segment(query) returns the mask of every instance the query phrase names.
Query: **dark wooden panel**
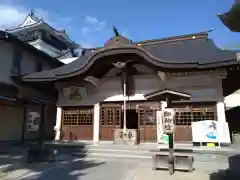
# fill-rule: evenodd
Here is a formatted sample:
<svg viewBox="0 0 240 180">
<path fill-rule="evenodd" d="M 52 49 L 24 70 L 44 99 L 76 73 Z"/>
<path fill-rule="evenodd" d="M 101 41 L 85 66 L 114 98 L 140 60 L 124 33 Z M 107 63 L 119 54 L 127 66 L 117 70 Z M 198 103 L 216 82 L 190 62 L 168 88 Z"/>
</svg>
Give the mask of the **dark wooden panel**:
<svg viewBox="0 0 240 180">
<path fill-rule="evenodd" d="M 180 142 L 184 143 L 185 142 L 191 142 L 192 140 L 192 130 L 191 126 L 183 126 L 177 125 L 175 130 L 174 139 L 176 142 Z"/>
<path fill-rule="evenodd" d="M 92 140 L 93 138 L 93 127 L 91 126 L 78 126 L 74 127 L 73 125 L 73 127 L 69 126 L 63 126 L 62 129 L 62 133 L 61 135 L 63 140 Z"/>
</svg>

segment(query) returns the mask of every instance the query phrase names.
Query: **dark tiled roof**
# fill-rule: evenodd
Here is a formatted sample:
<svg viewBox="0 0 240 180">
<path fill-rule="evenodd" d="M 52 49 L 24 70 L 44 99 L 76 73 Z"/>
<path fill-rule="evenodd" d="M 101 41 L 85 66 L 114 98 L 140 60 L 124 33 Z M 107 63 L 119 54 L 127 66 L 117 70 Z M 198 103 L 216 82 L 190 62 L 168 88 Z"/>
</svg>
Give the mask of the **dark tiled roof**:
<svg viewBox="0 0 240 180">
<path fill-rule="evenodd" d="M 176 38 L 170 38 L 167 42 L 166 37 L 162 42 L 161 40 L 153 41 L 147 41 L 143 43 L 128 45 L 115 46 L 111 47 L 95 49 L 95 51 L 89 51 L 86 56 L 81 56 L 76 60 L 71 63 L 65 65 L 54 70 L 31 74 L 24 77 L 23 79 L 27 81 L 46 80 L 55 80 L 74 76 L 86 72 L 91 65 L 98 59 L 101 57 L 111 55 L 129 53 L 133 53 L 137 54 L 141 56 L 147 61 L 157 66 L 166 68 L 185 69 L 187 68 L 192 69 L 199 69 L 220 67 L 237 63 L 236 56 L 236 51 L 227 51 L 217 48 L 213 41 L 207 38 L 206 34 L 201 34 L 197 33 L 199 34 L 188 36 L 190 35 L 183 36 Z"/>
<path fill-rule="evenodd" d="M 45 60 L 53 63 L 58 66 L 61 66 L 65 63 L 63 63 L 57 59 L 52 57 L 40 50 L 39 50 L 31 45 L 20 40 L 15 36 L 10 33 L 4 31 L 0 31 L 0 40 L 8 41 L 14 44 L 18 44 L 23 48 L 24 48 L 29 51 L 38 55 L 44 59 Z"/>
<path fill-rule="evenodd" d="M 160 59 L 169 63 L 194 63 L 205 64 L 219 62 L 236 59 L 236 53 L 232 51 L 230 51 L 222 50 L 217 47 L 216 46 L 212 40 L 206 39 L 193 39 L 189 40 L 178 41 L 171 43 L 167 43 L 155 44 L 143 46 L 144 51 L 145 50 L 159 59 Z"/>
</svg>

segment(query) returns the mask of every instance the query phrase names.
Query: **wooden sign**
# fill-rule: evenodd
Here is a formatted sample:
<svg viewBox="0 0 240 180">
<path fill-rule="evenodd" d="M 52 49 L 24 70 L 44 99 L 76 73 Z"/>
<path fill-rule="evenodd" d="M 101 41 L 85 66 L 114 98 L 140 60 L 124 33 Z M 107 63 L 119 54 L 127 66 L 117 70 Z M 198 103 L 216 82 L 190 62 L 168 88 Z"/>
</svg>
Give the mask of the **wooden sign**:
<svg viewBox="0 0 240 180">
<path fill-rule="evenodd" d="M 176 114 L 174 109 L 168 108 L 167 108 L 163 110 L 162 126 L 164 133 L 169 134 L 173 134 L 175 129 L 174 119 L 175 115 Z"/>
</svg>

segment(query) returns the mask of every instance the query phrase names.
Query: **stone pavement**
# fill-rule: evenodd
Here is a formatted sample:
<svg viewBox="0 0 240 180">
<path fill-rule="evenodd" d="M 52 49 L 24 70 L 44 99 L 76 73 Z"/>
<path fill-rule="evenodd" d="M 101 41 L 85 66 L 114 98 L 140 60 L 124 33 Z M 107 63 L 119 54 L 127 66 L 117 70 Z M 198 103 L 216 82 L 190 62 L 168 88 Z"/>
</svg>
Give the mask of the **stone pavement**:
<svg viewBox="0 0 240 180">
<path fill-rule="evenodd" d="M 54 163 L 40 163 L 36 164 L 18 164 L 10 165 L 3 167 L 1 167 L 0 172 L 0 179 L 3 180 L 14 180 L 23 179 L 26 177 L 34 176 L 37 175 L 45 170 L 47 170 L 54 167 L 55 166 Z"/>
<path fill-rule="evenodd" d="M 169 175 L 168 171 L 159 170 L 153 171 L 151 167 L 149 167 L 139 166 L 136 170 L 131 180 L 239 180 L 240 178 L 239 173 L 238 175 L 228 171 L 229 170 L 220 170 L 216 172 L 210 171 L 198 170 L 193 171 L 195 172 L 183 172 L 177 171 L 173 174 L 175 175 Z"/>
<path fill-rule="evenodd" d="M 26 177 L 35 176 L 51 169 L 52 169 L 58 165 L 70 160 L 70 158 L 68 157 L 58 157 L 58 158 L 56 162 L 36 163 L 27 163 L 26 164 L 25 159 L 23 154 L 0 154 L 0 180 L 13 180 L 26 179 Z"/>
</svg>

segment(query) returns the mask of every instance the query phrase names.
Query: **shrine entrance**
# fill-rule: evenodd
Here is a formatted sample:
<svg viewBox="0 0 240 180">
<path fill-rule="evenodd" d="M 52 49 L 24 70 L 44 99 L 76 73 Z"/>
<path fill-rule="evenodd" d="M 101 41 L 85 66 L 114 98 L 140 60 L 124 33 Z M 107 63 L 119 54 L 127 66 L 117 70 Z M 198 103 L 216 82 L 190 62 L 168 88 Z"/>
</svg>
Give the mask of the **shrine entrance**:
<svg viewBox="0 0 240 180">
<path fill-rule="evenodd" d="M 128 102 L 126 111 L 127 119 L 126 123 L 127 129 L 136 129 L 138 133 L 138 142 L 157 142 L 157 134 L 156 111 L 160 109 L 160 102 Z M 100 141 L 114 141 L 114 133 L 116 129 L 123 129 L 123 103 L 105 103 L 101 104 L 100 123 L 99 137 Z"/>
<path fill-rule="evenodd" d="M 160 103 L 156 102 L 147 102 L 145 103 L 139 104 L 138 110 L 139 122 L 139 134 L 140 142 L 157 142 L 157 118 L 156 113 L 159 109 L 160 111 Z"/>
</svg>

